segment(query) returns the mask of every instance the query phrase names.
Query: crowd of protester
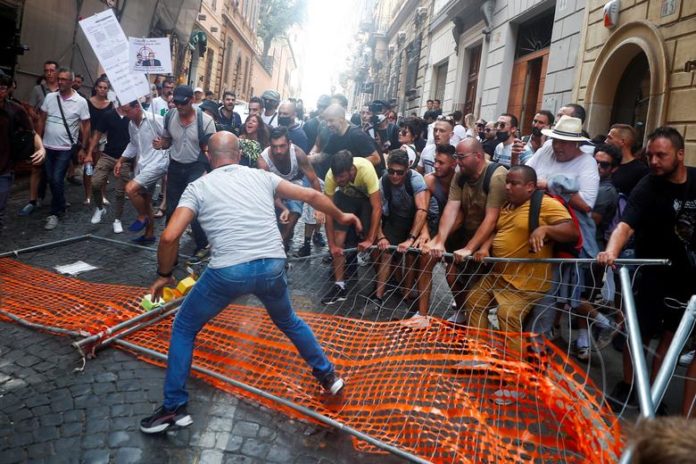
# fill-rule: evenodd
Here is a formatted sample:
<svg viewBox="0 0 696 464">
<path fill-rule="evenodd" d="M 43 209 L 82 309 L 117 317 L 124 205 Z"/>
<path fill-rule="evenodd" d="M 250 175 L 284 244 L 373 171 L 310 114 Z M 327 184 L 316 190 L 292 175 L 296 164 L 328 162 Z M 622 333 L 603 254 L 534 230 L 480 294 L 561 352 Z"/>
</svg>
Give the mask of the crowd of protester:
<svg viewBox="0 0 696 464">
<path fill-rule="evenodd" d="M 637 275 L 636 299 L 644 345 L 659 337 L 652 372 L 655 376 L 690 296 L 696 293 L 696 168 L 686 167 L 684 138 L 675 127 L 660 127 L 647 135 L 645 147 L 635 127 L 617 123 L 591 138 L 584 130 L 585 110 L 580 104 L 567 103 L 555 114 L 544 109 L 534 115 L 529 134 L 520 134 L 517 115 L 503 113 L 492 122 L 458 111 L 444 116 L 440 100 L 428 100 L 425 115 L 399 116 L 390 103 L 377 100 L 350 115 L 345 95 L 321 95 L 314 111 L 306 116 L 303 102 L 270 90 L 250 99 L 245 121 L 235 109 L 236 95 L 228 90 L 220 96 L 164 78 L 153 83 L 152 94 L 139 101 L 117 102 L 105 75 L 95 80 L 90 96 L 82 96 L 83 78 L 49 60 L 27 103 L 13 99 L 14 80 L 0 75 L 0 114 L 5 128 L 0 135 L 0 221 L 10 213 L 5 211 L 15 168 L 21 166 L 31 172 L 26 202 L 17 215 L 37 214 L 50 189 L 50 209 L 44 228 L 55 230 L 68 210 L 64 181 L 84 185 L 84 205 L 94 209 L 91 222 L 99 225 L 109 216 L 115 234 L 124 232 L 124 204 L 127 196 L 137 212 L 126 227 L 137 244 L 155 243 L 155 220 L 172 217 L 189 185 L 212 170 L 207 145 L 212 134 L 225 130 L 238 136 L 241 165 L 271 172 L 291 183 L 323 192 L 340 211 L 360 217 L 361 228 L 338 222 L 299 200 L 275 199 L 278 224 L 286 253 L 291 252 L 296 225 L 303 219 L 304 239 L 294 254 L 303 257 L 328 244 L 334 284 L 321 301 L 328 306 L 344 301 L 360 264 L 373 263 L 376 279 L 367 309 L 377 311 L 384 307 L 391 274 L 402 274 L 401 297 L 416 309 L 415 318 L 428 318 L 433 268 L 448 253 L 446 275 L 456 306 L 451 322 L 488 329 L 490 308 L 496 307 L 500 330 L 507 334 L 504 352 L 514 358 L 534 356 L 534 347 L 526 345 L 520 334 L 527 329 L 551 340 L 557 339 L 562 312 L 578 317 L 573 353 L 584 362 L 592 357 L 592 348 L 609 342 L 625 326 L 620 312 L 607 313 L 600 273 L 622 257 L 670 259 L 670 268 L 643 267 Z M 609 396 L 617 409 L 632 401 L 632 363 L 627 346 L 614 339 L 624 358 L 623 379 Z M 485 263 L 485 258 L 546 258 L 559 257 L 596 258 L 597 266 L 554 266 L 545 262 Z M 682 413 L 689 415 L 696 391 L 696 363 L 690 355 Z M 206 234 L 194 217 L 191 224 L 197 259 L 205 257 L 210 248 Z M 495 398 L 501 405 L 513 402 L 522 392 L 501 388 Z M 114 181 L 113 211 L 108 211 L 107 182 Z M 475 359 L 460 368 L 482 368 Z"/>
</svg>

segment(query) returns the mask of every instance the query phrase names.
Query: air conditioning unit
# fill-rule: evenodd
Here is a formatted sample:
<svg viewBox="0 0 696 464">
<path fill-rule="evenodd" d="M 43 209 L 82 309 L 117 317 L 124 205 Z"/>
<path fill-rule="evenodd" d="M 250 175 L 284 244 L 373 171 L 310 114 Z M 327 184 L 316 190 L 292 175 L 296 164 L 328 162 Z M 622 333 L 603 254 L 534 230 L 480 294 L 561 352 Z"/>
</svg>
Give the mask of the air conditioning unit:
<svg viewBox="0 0 696 464">
<path fill-rule="evenodd" d="M 199 14 L 197 19 L 199 20 L 197 21 L 205 21 L 207 18 L 208 17 L 204 14 Z"/>
<path fill-rule="evenodd" d="M 210 29 L 211 33 L 215 33 L 218 32 L 218 27 L 211 27 Z"/>
</svg>

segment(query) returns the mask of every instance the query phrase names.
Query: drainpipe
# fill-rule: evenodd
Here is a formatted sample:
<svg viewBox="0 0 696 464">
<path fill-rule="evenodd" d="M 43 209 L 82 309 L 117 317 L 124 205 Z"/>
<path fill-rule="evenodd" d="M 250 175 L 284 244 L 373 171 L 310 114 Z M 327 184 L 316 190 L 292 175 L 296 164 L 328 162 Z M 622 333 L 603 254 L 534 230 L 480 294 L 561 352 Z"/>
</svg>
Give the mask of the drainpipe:
<svg viewBox="0 0 696 464">
<path fill-rule="evenodd" d="M 480 113 L 482 101 L 483 87 L 483 83 L 485 83 L 489 45 L 490 45 L 490 35 L 492 31 L 493 15 L 495 7 L 495 0 L 486 0 L 481 6 L 481 11 L 483 15 L 486 26 L 482 32 L 484 39 L 482 42 L 481 61 L 479 68 L 479 74 L 478 81 L 480 85 L 477 84 L 477 91 L 476 104 L 473 112 L 481 117 Z"/>
</svg>

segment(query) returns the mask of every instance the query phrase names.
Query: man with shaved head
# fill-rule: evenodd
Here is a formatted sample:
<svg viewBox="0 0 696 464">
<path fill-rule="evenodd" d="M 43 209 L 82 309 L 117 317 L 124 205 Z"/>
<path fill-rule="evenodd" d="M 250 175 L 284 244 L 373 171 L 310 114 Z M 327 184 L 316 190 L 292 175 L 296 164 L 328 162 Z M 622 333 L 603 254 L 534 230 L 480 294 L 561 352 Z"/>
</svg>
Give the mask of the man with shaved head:
<svg viewBox="0 0 696 464">
<path fill-rule="evenodd" d="M 643 160 L 636 157 L 635 153 L 639 147 L 638 143 L 638 133 L 632 126 L 625 124 L 613 124 L 606 138 L 605 143 L 613 146 L 620 150 L 622 157 L 618 168 L 612 175 L 612 183 L 616 188 L 618 192 L 628 196 L 640 180 L 644 177 L 649 174 L 649 168 L 647 163 Z"/>
<path fill-rule="evenodd" d="M 434 259 L 440 259 L 445 251 L 454 253 L 456 260 L 460 262 L 477 251 L 494 229 L 501 208 L 505 202 L 505 178 L 507 170 L 504 166 L 487 161 L 481 142 L 473 138 L 467 138 L 458 143 L 454 155 L 460 170 L 451 181 L 448 199 L 440 218 L 437 234 L 423 248 L 424 253 L 429 253 Z M 447 276 L 458 310 L 452 321 L 463 322 L 464 312 L 460 312 L 466 300 L 467 289 L 476 278 L 470 274 L 477 272 L 469 266 L 453 263 L 449 266 Z"/>
<path fill-rule="evenodd" d="M 375 167 L 383 165 L 381 157 L 377 151 L 377 147 L 374 141 L 361 128 L 351 124 L 345 118 L 345 110 L 340 104 L 331 104 L 323 113 L 326 127 L 317 138 L 317 142 L 321 141 L 321 147 L 315 144 L 310 153 L 316 154 L 311 157 L 318 175 L 323 179 L 330 168 L 333 155 L 342 150 L 348 150 L 354 157 L 367 158 Z"/>
<path fill-rule="evenodd" d="M 283 100 L 278 107 L 278 125 L 287 128 L 287 131 L 290 142 L 300 148 L 306 154 L 310 148 L 307 136 L 304 131 L 301 124 L 297 123 L 297 116 L 296 103 L 290 100 Z"/>
<path fill-rule="evenodd" d="M 311 203 L 314 208 L 327 214 L 340 224 L 361 230 L 361 223 L 355 215 L 342 212 L 321 192 L 296 185 L 266 171 L 241 166 L 238 138 L 230 132 L 219 132 L 210 138 L 208 146 L 212 171 L 188 185 L 161 237 L 158 252 L 158 277 L 149 289 L 154 301 L 160 298 L 164 286 L 174 286 L 173 271 L 176 265 L 179 239 L 195 217 L 205 232 L 211 245 L 211 261 L 180 307 L 172 328 L 164 390 L 164 403 L 153 415 L 141 420 L 140 427 L 145 434 L 161 432 L 174 425 L 182 427 L 192 424 L 192 420 L 186 409 L 189 397 L 185 386 L 190 370 L 195 337 L 204 325 L 233 301 L 242 295 L 253 294 L 261 301 L 274 323 L 293 343 L 302 357 L 312 368 L 312 373 L 329 395 L 337 395 L 344 386 L 311 330 L 295 313 L 290 303 L 285 272 L 286 257 L 275 217 L 274 196 Z"/>
</svg>

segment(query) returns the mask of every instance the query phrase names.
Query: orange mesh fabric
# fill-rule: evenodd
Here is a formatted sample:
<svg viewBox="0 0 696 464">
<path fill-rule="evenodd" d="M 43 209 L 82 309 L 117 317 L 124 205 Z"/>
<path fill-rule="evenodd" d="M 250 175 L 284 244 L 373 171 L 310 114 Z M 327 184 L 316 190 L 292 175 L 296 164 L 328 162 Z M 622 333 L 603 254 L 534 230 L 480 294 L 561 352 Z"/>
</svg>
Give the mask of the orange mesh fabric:
<svg viewBox="0 0 696 464">
<path fill-rule="evenodd" d="M 201 331 L 196 341 L 194 364 L 295 402 L 433 462 L 617 462 L 623 444 L 617 419 L 600 403 L 601 393 L 575 364 L 553 345 L 546 345 L 548 354 L 540 364 L 508 360 L 498 348 L 503 341 L 497 333 L 463 330 L 436 318 L 425 328 L 406 327 L 399 322 L 372 322 L 309 312 L 299 313 L 313 330 L 347 384 L 340 402 L 328 403 L 314 378 L 287 338 L 273 324 L 264 309 L 231 305 Z M 9 259 L 0 259 L 2 281 L 1 309 L 32 322 L 73 330 L 94 333 L 140 314 L 139 304 L 144 288 L 89 283 L 40 270 Z M 172 321 L 168 319 L 159 324 L 141 329 L 125 339 L 132 343 L 166 354 Z M 302 417 L 300 413 L 208 377 L 193 373 L 221 389 L 251 398 L 289 415 Z M 491 400 L 501 386 L 525 395 L 507 406 L 499 406 Z M 451 369 L 454 364 L 475 357 L 489 362 L 489 369 L 462 372 Z M 356 441 L 356 446 L 365 451 L 378 451 L 364 442 Z M 150 363 L 162 364 L 149 357 L 138 355 Z"/>
</svg>

